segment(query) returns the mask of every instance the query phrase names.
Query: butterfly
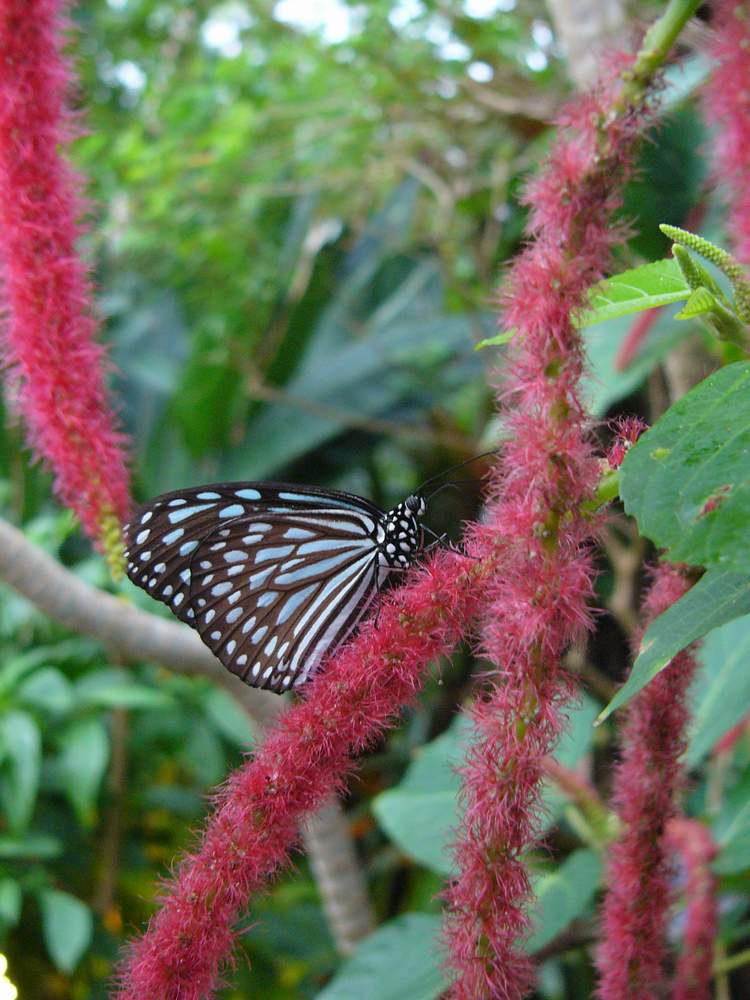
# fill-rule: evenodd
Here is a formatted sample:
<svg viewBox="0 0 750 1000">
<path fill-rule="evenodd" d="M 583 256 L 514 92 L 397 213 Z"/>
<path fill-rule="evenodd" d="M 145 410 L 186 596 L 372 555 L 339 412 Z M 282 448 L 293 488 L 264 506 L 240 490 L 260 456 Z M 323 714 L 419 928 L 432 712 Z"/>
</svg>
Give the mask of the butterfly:
<svg viewBox="0 0 750 1000">
<path fill-rule="evenodd" d="M 304 684 L 328 653 L 333 652 L 352 634 L 383 588 L 410 566 L 424 547 L 424 529 L 421 522 L 426 506 L 423 494 L 416 491 L 386 513 L 362 497 L 342 492 L 293 484 L 237 482 L 202 486 L 164 494 L 141 506 L 124 529 L 128 577 L 194 629 L 222 664 L 249 685 L 280 693 Z"/>
</svg>

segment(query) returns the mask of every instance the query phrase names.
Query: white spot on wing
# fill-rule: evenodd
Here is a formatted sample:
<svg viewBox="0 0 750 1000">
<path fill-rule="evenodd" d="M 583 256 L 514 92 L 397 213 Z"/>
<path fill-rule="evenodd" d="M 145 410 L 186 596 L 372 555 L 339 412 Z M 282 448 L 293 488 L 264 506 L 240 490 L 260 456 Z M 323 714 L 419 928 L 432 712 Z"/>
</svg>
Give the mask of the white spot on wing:
<svg viewBox="0 0 750 1000">
<path fill-rule="evenodd" d="M 142 544 L 146 541 L 150 534 L 150 529 L 145 529 L 139 533 L 136 538 L 136 544 Z"/>
<path fill-rule="evenodd" d="M 224 518 L 241 516 L 244 512 L 244 507 L 240 504 L 233 504 L 223 508 L 219 512 L 219 517 Z"/>
<path fill-rule="evenodd" d="M 249 488 L 239 490 L 235 491 L 235 495 L 241 498 L 249 500 L 256 500 L 261 499 L 261 493 L 257 490 Z"/>
<path fill-rule="evenodd" d="M 211 594 L 218 597 L 226 593 L 231 589 L 232 585 L 230 582 L 225 581 L 215 585 L 211 589 Z"/>
<path fill-rule="evenodd" d="M 173 543 L 179 539 L 185 532 L 185 528 L 179 528 L 172 531 L 163 537 L 163 542 L 168 545 Z"/>
</svg>

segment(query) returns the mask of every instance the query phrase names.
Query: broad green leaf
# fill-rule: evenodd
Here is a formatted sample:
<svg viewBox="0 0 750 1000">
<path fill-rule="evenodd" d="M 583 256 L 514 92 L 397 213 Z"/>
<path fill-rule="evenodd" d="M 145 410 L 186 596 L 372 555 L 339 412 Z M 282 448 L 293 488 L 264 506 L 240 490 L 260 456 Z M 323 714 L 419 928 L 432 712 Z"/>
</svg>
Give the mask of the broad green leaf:
<svg viewBox="0 0 750 1000">
<path fill-rule="evenodd" d="M 589 370 L 584 378 L 583 391 L 589 409 L 597 416 L 603 416 L 612 404 L 634 392 L 643 382 L 668 351 L 691 332 L 683 325 L 675 322 L 670 310 L 663 310 L 655 319 L 649 330 L 647 339 L 625 370 L 616 369 L 615 363 L 623 343 L 633 324 L 633 319 L 628 315 L 587 327 L 583 333 L 589 362 Z"/>
<path fill-rule="evenodd" d="M 66 973 L 72 972 L 90 943 L 93 932 L 93 920 L 90 908 L 80 900 L 70 894 L 54 889 L 44 889 L 39 891 L 39 900 L 42 916 L 42 929 L 46 948 L 56 967 Z"/>
<path fill-rule="evenodd" d="M 626 703 L 663 669 L 667 666 L 678 652 L 716 628 L 750 612 L 750 577 L 736 573 L 710 570 L 688 592 L 650 625 L 642 638 L 637 659 L 626 682 L 600 714 L 597 722 L 603 721 L 615 710 Z"/>
<path fill-rule="evenodd" d="M 203 698 L 203 704 L 207 717 L 216 730 L 226 739 L 233 744 L 242 748 L 247 749 L 254 744 L 254 736 L 248 715 L 241 707 L 238 701 L 226 691 L 218 687 L 213 687 L 206 692 Z"/>
<path fill-rule="evenodd" d="M 28 713 L 18 710 L 12 710 L 0 716 L 0 743 L 4 750 L 4 758 L 0 775 L 0 799 L 12 833 L 21 833 L 27 827 L 35 805 L 39 781 L 41 761 L 41 739 L 39 729 L 35 721 Z"/>
<path fill-rule="evenodd" d="M 590 326 L 605 321 L 651 308 L 659 307 L 687 299 L 691 291 L 674 259 L 670 257 L 613 276 L 594 287 L 590 293 L 589 308 L 581 315 L 578 326 Z"/>
<path fill-rule="evenodd" d="M 0 924 L 5 928 L 16 925 L 20 916 L 22 901 L 22 891 L 20 883 L 14 878 L 1 878 L 0 883 Z"/>
<path fill-rule="evenodd" d="M 746 615 L 712 631 L 700 646 L 698 654 L 700 668 L 691 687 L 690 700 L 693 707 L 689 729 L 689 744 L 685 759 L 690 767 L 699 763 L 721 737 L 750 712 L 750 615 Z"/>
<path fill-rule="evenodd" d="M 532 910 L 533 930 L 528 943 L 529 950 L 533 952 L 543 947 L 568 926 L 572 920 L 584 913 L 592 899 L 600 881 L 602 872 L 602 859 L 592 850 L 581 849 L 574 852 L 555 870 L 533 879 L 535 898 Z"/>
<path fill-rule="evenodd" d="M 707 288 L 701 287 L 692 291 L 683 308 L 675 314 L 675 319 L 680 320 L 687 320 L 711 312 L 716 308 L 717 302 L 715 297 Z"/>
<path fill-rule="evenodd" d="M 459 818 L 457 799 L 460 781 L 455 769 L 462 761 L 471 729 L 467 716 L 459 716 L 449 730 L 422 749 L 398 786 L 378 795 L 373 802 L 373 811 L 380 825 L 396 844 L 410 856 L 435 871 L 447 875 L 452 869 L 450 846 Z M 569 725 L 555 753 L 555 758 L 567 767 L 573 767 L 590 747 L 597 707 L 591 699 L 585 698 L 580 705 L 571 710 Z M 551 782 L 544 782 L 545 823 L 552 824 L 565 806 L 565 798 Z"/>
<path fill-rule="evenodd" d="M 59 856 L 62 852 L 62 845 L 58 838 L 45 834 L 26 834 L 22 837 L 17 838 L 9 837 L 0 837 L 0 859 L 23 859 L 27 858 L 42 859 L 49 859 Z"/>
<path fill-rule="evenodd" d="M 668 551 L 669 560 L 744 572 L 750 567 L 750 371 L 750 362 L 739 362 L 715 372 L 672 406 L 627 454 L 621 470 L 621 495 L 627 512 L 636 518 L 641 533 Z"/>
<path fill-rule="evenodd" d="M 436 1000 L 448 986 L 447 976 L 441 967 L 440 938 L 441 918 L 437 915 L 413 913 L 395 918 L 379 928 L 360 943 L 355 952 L 340 968 L 332 980 L 317 996 L 317 1000 L 352 1000 L 356 997 L 371 1000 Z"/>
<path fill-rule="evenodd" d="M 63 732 L 59 740 L 60 754 L 58 760 L 59 774 L 62 785 L 82 825 L 89 825 L 94 819 L 97 795 L 108 763 L 110 746 L 107 729 L 99 718 L 90 717 L 76 721 Z"/>
<path fill-rule="evenodd" d="M 81 705 L 103 708 L 163 708 L 172 704 L 172 699 L 164 692 L 130 680 L 126 672 L 107 668 L 101 670 L 93 671 L 82 677 L 76 684 L 76 697 Z"/>
</svg>

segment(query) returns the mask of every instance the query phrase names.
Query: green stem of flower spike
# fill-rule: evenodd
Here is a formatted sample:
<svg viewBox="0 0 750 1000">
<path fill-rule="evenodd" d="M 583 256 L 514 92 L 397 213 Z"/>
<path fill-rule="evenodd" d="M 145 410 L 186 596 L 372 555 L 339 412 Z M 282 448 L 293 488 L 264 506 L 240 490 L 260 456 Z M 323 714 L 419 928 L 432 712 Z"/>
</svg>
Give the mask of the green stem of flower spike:
<svg viewBox="0 0 750 1000">
<path fill-rule="evenodd" d="M 664 62 L 677 38 L 687 22 L 695 13 L 700 5 L 701 0 L 670 0 L 665 11 L 646 33 L 632 68 L 623 75 L 624 84 L 620 97 L 620 111 L 639 101 L 645 91 L 653 81 L 654 75 Z"/>
</svg>

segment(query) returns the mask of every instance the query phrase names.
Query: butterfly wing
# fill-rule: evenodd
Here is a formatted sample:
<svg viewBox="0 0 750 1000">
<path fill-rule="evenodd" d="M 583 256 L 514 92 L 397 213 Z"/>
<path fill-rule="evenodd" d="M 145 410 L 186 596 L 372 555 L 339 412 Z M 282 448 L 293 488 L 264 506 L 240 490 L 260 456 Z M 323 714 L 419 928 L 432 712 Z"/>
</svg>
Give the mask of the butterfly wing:
<svg viewBox="0 0 750 1000">
<path fill-rule="evenodd" d="M 367 501 L 349 494 L 286 484 L 235 483 L 207 486 L 165 495 L 140 508 L 125 530 L 129 577 L 195 629 L 221 662 L 250 685 L 280 691 L 305 681 L 326 653 L 341 643 L 361 619 L 389 572 L 378 564 L 378 544 L 382 539 L 382 512 Z"/>
</svg>

